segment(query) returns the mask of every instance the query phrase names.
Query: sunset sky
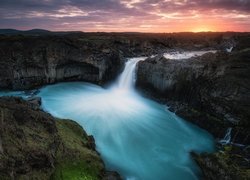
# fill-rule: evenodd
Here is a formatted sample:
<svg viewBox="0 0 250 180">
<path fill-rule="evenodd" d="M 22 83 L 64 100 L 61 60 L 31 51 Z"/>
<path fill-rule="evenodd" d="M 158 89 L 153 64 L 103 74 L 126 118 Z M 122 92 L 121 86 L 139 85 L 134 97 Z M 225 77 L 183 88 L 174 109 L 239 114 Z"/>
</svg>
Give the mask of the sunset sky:
<svg viewBox="0 0 250 180">
<path fill-rule="evenodd" d="M 0 28 L 12 28 L 24 30 L 38 28 L 59 31 L 85 31 L 134 32 L 157 32 L 204 31 L 250 31 L 250 0 L 0 0 Z"/>
</svg>

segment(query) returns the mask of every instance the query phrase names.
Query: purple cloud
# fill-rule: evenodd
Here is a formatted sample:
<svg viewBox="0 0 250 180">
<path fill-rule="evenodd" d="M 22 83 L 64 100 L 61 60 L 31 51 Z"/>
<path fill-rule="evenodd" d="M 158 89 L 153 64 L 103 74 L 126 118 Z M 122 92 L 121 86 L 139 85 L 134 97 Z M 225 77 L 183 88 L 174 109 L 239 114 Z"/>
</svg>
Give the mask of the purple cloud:
<svg viewBox="0 0 250 180">
<path fill-rule="evenodd" d="M 94 31 L 128 31 L 132 30 L 141 31 L 162 32 L 184 30 L 182 31 L 193 30 L 188 27 L 188 22 L 197 26 L 203 26 L 201 23 L 210 24 L 210 29 L 215 30 L 229 30 L 246 31 L 250 29 L 250 1 L 248 0 L 182 0 L 175 1 L 167 0 L 0 0 L 0 28 L 11 28 L 24 29 L 41 28 L 53 30 L 71 30 Z M 217 28 L 213 27 L 218 24 Z M 227 29 L 229 27 L 232 29 Z"/>
</svg>

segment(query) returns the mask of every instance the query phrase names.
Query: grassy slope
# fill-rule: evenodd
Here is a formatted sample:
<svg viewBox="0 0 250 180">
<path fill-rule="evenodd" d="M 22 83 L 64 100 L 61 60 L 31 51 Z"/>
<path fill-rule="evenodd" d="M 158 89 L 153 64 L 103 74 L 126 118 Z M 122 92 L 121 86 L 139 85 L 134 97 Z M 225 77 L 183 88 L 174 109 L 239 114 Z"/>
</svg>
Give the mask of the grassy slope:
<svg viewBox="0 0 250 180">
<path fill-rule="evenodd" d="M 87 147 L 88 142 L 88 138 L 81 127 L 76 123 L 72 121 L 68 120 L 57 120 L 56 124 L 58 131 L 58 133 L 62 141 L 62 143 L 59 147 L 56 157 L 56 169 L 53 175 L 53 179 L 57 179 L 64 180 L 62 179 L 81 180 L 93 180 L 100 179 L 100 173 L 103 169 L 103 164 L 98 154 L 94 152 Z"/>
<path fill-rule="evenodd" d="M 93 139 L 88 137 L 83 128 L 73 121 L 56 119 L 44 112 L 36 108 L 32 108 L 27 102 L 18 98 L 0 98 L 0 180 L 7 180 L 12 179 L 23 180 L 35 179 L 42 180 L 50 179 L 57 180 L 93 180 L 102 179 L 105 174 L 104 164 L 99 155 L 94 149 L 94 143 Z"/>
</svg>

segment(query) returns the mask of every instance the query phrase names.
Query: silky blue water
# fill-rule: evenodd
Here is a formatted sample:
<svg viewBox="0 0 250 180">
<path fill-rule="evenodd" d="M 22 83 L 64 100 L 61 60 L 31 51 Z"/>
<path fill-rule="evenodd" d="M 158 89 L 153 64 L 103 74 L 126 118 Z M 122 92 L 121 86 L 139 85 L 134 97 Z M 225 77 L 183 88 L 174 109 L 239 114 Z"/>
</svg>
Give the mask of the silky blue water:
<svg viewBox="0 0 250 180">
<path fill-rule="evenodd" d="M 81 82 L 61 83 L 47 86 L 41 89 L 39 95 L 42 99 L 42 108 L 46 111 L 57 117 L 62 118 L 73 119 L 85 128 L 88 134 L 93 135 L 95 139 L 97 148 L 105 162 L 106 167 L 110 170 L 115 170 L 119 172 L 124 179 L 157 180 L 189 180 L 198 179 L 200 174 L 198 167 L 192 159 L 190 155 L 190 151 L 201 152 L 210 152 L 214 150 L 214 140 L 210 134 L 194 125 L 183 120 L 170 111 L 164 106 L 158 103 L 143 97 L 136 92 L 133 87 L 135 65 L 140 60 L 136 59 L 128 62 L 121 76 L 115 84 L 111 87 L 106 89 L 93 84 Z M 12 95 L 18 94 L 14 91 Z"/>
</svg>

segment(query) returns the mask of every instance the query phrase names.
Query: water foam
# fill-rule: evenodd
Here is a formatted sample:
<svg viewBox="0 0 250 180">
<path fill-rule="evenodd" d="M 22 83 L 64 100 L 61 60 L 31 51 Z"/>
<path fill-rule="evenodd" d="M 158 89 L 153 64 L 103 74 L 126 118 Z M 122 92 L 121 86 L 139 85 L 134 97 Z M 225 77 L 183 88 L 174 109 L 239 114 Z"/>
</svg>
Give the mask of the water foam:
<svg viewBox="0 0 250 180">
<path fill-rule="evenodd" d="M 218 51 L 212 50 L 208 51 L 186 51 L 182 52 L 176 51 L 174 52 L 164 53 L 164 57 L 168 59 L 177 60 L 190 59 L 188 58 L 194 57 L 201 56 L 207 53 L 215 53 Z"/>
</svg>

